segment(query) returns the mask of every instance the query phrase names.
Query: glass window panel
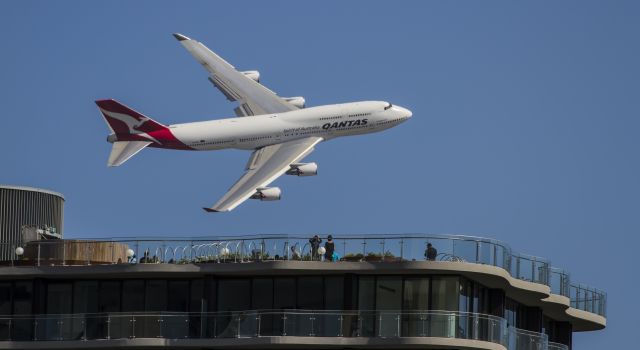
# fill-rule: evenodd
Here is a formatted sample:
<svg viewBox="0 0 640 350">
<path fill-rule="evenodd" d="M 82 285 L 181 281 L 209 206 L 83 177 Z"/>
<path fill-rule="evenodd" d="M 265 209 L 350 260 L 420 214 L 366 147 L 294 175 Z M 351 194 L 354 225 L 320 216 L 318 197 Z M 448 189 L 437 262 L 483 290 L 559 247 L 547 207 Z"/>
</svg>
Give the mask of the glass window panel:
<svg viewBox="0 0 640 350">
<path fill-rule="evenodd" d="M 11 315 L 11 282 L 4 282 L 0 284 L 0 315 Z"/>
<path fill-rule="evenodd" d="M 204 294 L 204 283 L 203 279 L 197 279 L 191 280 L 190 297 L 190 303 L 189 312 L 197 312 L 206 311 L 206 309 L 203 298 Z"/>
<path fill-rule="evenodd" d="M 254 278 L 252 282 L 252 309 L 259 310 L 268 310 L 273 309 L 273 286 L 274 288 L 273 278 Z M 272 314 L 262 314 L 260 322 L 261 322 L 260 331 L 261 335 L 266 336 L 272 336 L 276 335 L 275 330 L 279 323 L 280 317 Z"/>
<path fill-rule="evenodd" d="M 167 280 L 147 280 L 146 284 L 145 293 L 145 311 L 167 311 Z"/>
<path fill-rule="evenodd" d="M 13 298 L 13 314 L 17 315 L 24 314 L 31 314 L 33 307 L 33 281 L 16 281 L 14 285 Z M 33 322 L 28 319 L 24 320 L 15 320 L 12 325 L 12 333 L 11 335 L 13 340 L 31 340 L 33 337 Z"/>
<path fill-rule="evenodd" d="M 329 276 L 324 278 L 324 282 L 325 310 L 344 310 L 344 277 L 340 276 Z M 330 314 L 316 317 L 317 323 L 318 325 L 316 333 L 320 336 L 336 336 L 342 332 L 339 320 L 340 315 L 336 313 L 332 313 Z M 343 334 L 349 334 L 348 327 Z M 343 330 L 347 322 L 343 322 Z"/>
<path fill-rule="evenodd" d="M 205 279 L 204 284 L 204 297 L 206 301 L 207 305 L 207 311 L 212 312 L 217 311 L 217 280 L 210 276 Z"/>
<path fill-rule="evenodd" d="M 362 276 L 359 278 L 358 293 L 358 308 L 361 310 L 375 310 L 375 294 L 374 285 L 375 281 L 374 277 L 368 276 Z"/>
<path fill-rule="evenodd" d="M 11 315 L 11 282 L 5 282 L 0 284 L 0 315 Z M 0 340 L 10 340 L 10 319 L 0 319 Z"/>
<path fill-rule="evenodd" d="M 362 311 L 359 316 L 359 325 L 360 323 L 359 335 L 369 337 L 374 335 L 374 329 L 376 317 L 375 316 L 375 278 L 370 276 L 360 276 L 358 287 L 358 308 Z"/>
<path fill-rule="evenodd" d="M 402 278 L 394 276 L 392 277 L 385 276 L 383 277 L 378 277 L 376 285 L 376 309 L 378 312 L 378 327 L 379 325 L 378 335 L 385 337 L 394 337 L 399 336 L 398 321 L 399 315 L 398 311 L 401 310 L 402 304 Z"/>
<path fill-rule="evenodd" d="M 77 281 L 74 283 L 73 306 L 73 313 L 94 313 L 98 312 L 98 281 Z"/>
<path fill-rule="evenodd" d="M 98 281 L 77 281 L 74 283 L 73 300 L 73 313 L 94 313 L 98 312 Z M 91 339 L 100 338 L 100 320 L 95 317 L 89 317 L 84 320 L 77 318 L 73 319 L 73 339 L 80 339 L 84 337 Z"/>
<path fill-rule="evenodd" d="M 332 276 L 330 277 L 325 277 L 324 287 L 325 289 L 325 310 L 344 310 L 344 278 L 341 276 Z"/>
<path fill-rule="evenodd" d="M 13 314 L 32 314 L 32 308 L 33 286 L 32 281 L 16 281 L 15 284 L 13 297 L 14 301 L 14 307 Z"/>
<path fill-rule="evenodd" d="M 253 283 L 252 290 L 252 309 L 257 310 L 266 310 L 273 309 L 273 278 L 254 278 L 252 282 Z"/>
<path fill-rule="evenodd" d="M 123 291 L 122 302 L 122 312 L 139 312 L 144 311 L 145 301 L 144 297 L 145 285 L 144 280 L 124 280 L 122 286 Z"/>
<path fill-rule="evenodd" d="M 99 297 L 99 301 L 98 308 L 99 312 L 120 312 L 120 295 L 120 281 L 100 281 Z"/>
<path fill-rule="evenodd" d="M 189 280 L 168 280 L 167 307 L 166 311 L 180 312 L 184 312 L 188 311 L 189 303 Z"/>
<path fill-rule="evenodd" d="M 298 309 L 321 310 L 324 306 L 324 298 L 323 293 L 324 289 L 322 276 L 308 276 L 298 278 L 297 299 Z"/>
<path fill-rule="evenodd" d="M 419 310 L 428 310 L 429 294 L 429 278 L 425 277 L 412 278 L 414 277 L 405 279 L 404 284 L 404 298 L 403 309 L 408 311 Z"/>
<path fill-rule="evenodd" d="M 201 313 L 207 310 L 206 300 L 204 298 L 204 279 L 195 279 L 190 281 L 190 287 L 189 310 L 191 312 L 189 320 L 189 338 L 199 338 L 204 336 L 206 328 L 206 317 L 203 317 Z"/>
<path fill-rule="evenodd" d="M 296 309 L 296 287 L 295 278 L 283 277 L 285 278 L 274 278 L 274 309 Z"/>
<path fill-rule="evenodd" d="M 47 284 L 46 307 L 46 314 L 52 315 L 39 322 L 40 327 L 37 328 L 38 338 L 48 340 L 58 340 L 62 337 L 64 339 L 68 337 L 71 331 L 72 321 L 60 314 L 72 314 L 72 283 L 62 283 L 56 282 Z"/>
<path fill-rule="evenodd" d="M 402 304 L 402 278 L 395 276 L 391 277 L 378 277 L 376 287 L 376 310 L 401 310 Z"/>
<path fill-rule="evenodd" d="M 458 277 L 450 276 L 437 276 L 432 278 L 432 305 L 431 309 L 434 310 L 458 311 L 459 282 Z"/>
<path fill-rule="evenodd" d="M 431 297 L 432 303 L 431 310 L 457 311 L 459 304 L 459 281 L 458 277 L 442 276 L 432 277 L 432 293 Z M 433 336 L 446 337 L 455 337 L 457 328 L 456 319 L 455 314 L 444 314 L 431 317 L 429 331 Z"/>
<path fill-rule="evenodd" d="M 283 278 L 274 278 L 274 309 L 296 309 L 296 282 L 295 278 L 281 277 Z M 276 314 L 272 316 L 272 332 L 277 335 L 285 333 L 288 334 L 295 334 L 296 332 L 294 321 L 295 321 L 295 317 L 290 317 L 283 314 L 278 315 Z M 286 323 L 288 327 L 284 327 Z"/>
<path fill-rule="evenodd" d="M 218 304 L 217 311 L 225 311 L 250 310 L 250 279 L 220 279 L 218 282 Z"/>
<path fill-rule="evenodd" d="M 460 292 L 459 295 L 459 303 L 458 310 L 465 312 L 472 312 L 473 286 L 472 282 L 464 278 L 460 278 L 461 281 L 459 287 Z"/>
</svg>

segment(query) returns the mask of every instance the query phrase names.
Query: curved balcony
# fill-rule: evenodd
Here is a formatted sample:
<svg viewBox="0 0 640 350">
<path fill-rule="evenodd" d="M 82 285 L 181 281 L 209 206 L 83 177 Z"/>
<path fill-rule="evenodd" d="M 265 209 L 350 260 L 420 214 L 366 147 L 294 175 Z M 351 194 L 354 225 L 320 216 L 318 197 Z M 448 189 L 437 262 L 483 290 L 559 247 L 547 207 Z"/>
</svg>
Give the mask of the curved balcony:
<svg viewBox="0 0 640 350">
<path fill-rule="evenodd" d="M 56 347 L 72 344 L 64 342 L 81 341 L 85 344 L 92 341 L 126 341 L 117 344 L 132 345 L 142 339 L 171 339 L 170 345 L 178 346 L 235 347 L 243 345 L 263 346 L 271 344 L 302 345 L 321 345 L 329 347 L 353 346 L 358 347 L 374 344 L 402 344 L 411 347 L 449 347 L 465 349 L 545 350 L 549 344 L 546 335 L 508 327 L 505 319 L 495 316 L 463 312 L 431 311 L 402 312 L 396 311 L 361 311 L 251 310 L 245 311 L 206 313 L 134 313 L 47 315 L 27 317 L 0 317 L 0 347 L 3 341 L 20 341 L 22 348 L 38 348 L 51 346 L 52 342 L 57 342 Z M 548 349 L 568 349 L 560 344 L 554 344 Z M 166 346 L 167 343 L 140 343 L 150 345 Z"/>
<path fill-rule="evenodd" d="M 21 259 L 10 263 L 21 265 L 81 265 L 131 263 L 199 264 L 208 263 L 240 263 L 276 260 L 297 260 L 301 261 L 322 260 L 320 255 L 314 253 L 308 236 L 292 235 L 261 235 L 257 236 L 234 236 L 211 239 L 203 238 L 181 239 L 121 239 L 58 241 L 53 240 L 29 242 Z M 549 260 L 514 252 L 506 243 L 492 239 L 455 235 L 403 234 L 399 235 L 335 236 L 335 251 L 340 261 L 393 262 L 426 260 L 425 246 L 429 242 L 439 251 L 435 259 L 439 261 L 470 263 L 495 266 L 504 269 L 514 278 L 548 286 L 553 294 L 571 298 L 571 307 L 606 317 L 606 294 L 593 288 L 571 283 L 570 275 L 562 270 L 551 266 Z"/>
<path fill-rule="evenodd" d="M 567 345 L 558 343 L 550 342 L 548 344 L 548 350 L 569 350 L 569 348 Z"/>
</svg>

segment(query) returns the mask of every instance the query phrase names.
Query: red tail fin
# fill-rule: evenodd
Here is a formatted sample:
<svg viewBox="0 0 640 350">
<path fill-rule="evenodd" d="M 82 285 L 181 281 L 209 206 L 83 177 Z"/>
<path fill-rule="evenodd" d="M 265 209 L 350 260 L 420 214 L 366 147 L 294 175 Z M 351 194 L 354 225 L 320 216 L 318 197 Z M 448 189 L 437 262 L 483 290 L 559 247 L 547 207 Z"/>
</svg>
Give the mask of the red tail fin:
<svg viewBox="0 0 640 350">
<path fill-rule="evenodd" d="M 167 127 L 124 105 L 113 99 L 96 100 L 95 102 L 100 109 L 102 114 L 110 129 L 117 134 L 125 134 L 148 133 L 160 130 L 166 130 Z"/>
</svg>

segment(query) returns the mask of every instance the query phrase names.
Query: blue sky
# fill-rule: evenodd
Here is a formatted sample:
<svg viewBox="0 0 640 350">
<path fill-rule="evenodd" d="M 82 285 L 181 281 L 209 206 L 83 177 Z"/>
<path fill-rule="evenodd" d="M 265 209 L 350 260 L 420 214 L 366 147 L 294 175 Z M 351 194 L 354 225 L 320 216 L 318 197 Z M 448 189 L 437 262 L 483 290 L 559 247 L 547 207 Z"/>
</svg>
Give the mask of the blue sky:
<svg viewBox="0 0 640 350">
<path fill-rule="evenodd" d="M 575 335 L 575 349 L 630 348 L 637 327 L 640 212 L 639 115 L 640 7 L 632 1 L 432 2 L 134 2 L 56 2 L 0 1 L 0 29 L 4 36 L 0 60 L 0 165 L 0 183 L 44 187 L 66 194 L 65 236 L 69 237 L 156 236 L 191 236 L 266 233 L 458 233 L 503 239 L 516 250 L 552 259 L 553 264 L 571 271 L 574 280 L 607 290 L 610 299 L 607 330 Z M 249 153 L 239 151 L 203 152 L 145 150 L 118 169 L 105 167 L 110 145 L 105 141 L 108 131 L 94 104 L 94 99 L 115 98 L 163 123 L 173 123 L 233 116 L 232 105 L 207 82 L 207 74 L 171 35 L 177 31 L 203 42 L 240 69 L 259 69 L 264 83 L 282 96 L 306 96 L 308 106 L 359 100 L 387 100 L 412 109 L 414 117 L 407 123 L 383 133 L 335 140 L 321 145 L 306 160 L 319 162 L 319 176 L 310 178 L 285 177 L 274 183 L 285 190 L 281 202 L 248 202 L 229 214 L 206 214 L 199 208 L 213 204 L 240 175 Z"/>
</svg>

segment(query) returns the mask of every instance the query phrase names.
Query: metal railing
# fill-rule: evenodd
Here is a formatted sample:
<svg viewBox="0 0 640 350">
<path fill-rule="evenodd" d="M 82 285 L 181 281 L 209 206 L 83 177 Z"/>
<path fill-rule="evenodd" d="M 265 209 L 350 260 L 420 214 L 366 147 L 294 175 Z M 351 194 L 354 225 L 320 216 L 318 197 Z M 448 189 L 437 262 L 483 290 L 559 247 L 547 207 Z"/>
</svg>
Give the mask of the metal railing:
<svg viewBox="0 0 640 350">
<path fill-rule="evenodd" d="M 245 338 L 283 336 L 308 337 L 358 337 L 381 338 L 412 337 L 435 337 L 469 339 L 496 343 L 507 347 L 509 338 L 506 320 L 495 316 L 463 312 L 431 311 L 402 312 L 396 311 L 315 311 L 293 310 L 253 310 L 243 311 L 207 313 L 135 313 L 51 315 L 24 317 L 0 317 L 0 341 L 58 341 L 151 338 L 184 339 L 215 338 Z"/>
<path fill-rule="evenodd" d="M 564 344 L 559 343 L 549 342 L 548 345 L 548 350 L 569 350 L 569 346 Z"/>
<path fill-rule="evenodd" d="M 597 314 L 606 317 L 606 302 L 607 296 L 605 292 L 598 290 L 594 288 L 578 284 L 570 284 L 570 291 L 571 307 L 588 312 Z"/>
<path fill-rule="evenodd" d="M 548 350 L 548 338 L 547 334 L 534 332 L 517 328 L 509 327 L 508 332 L 509 339 L 508 342 L 509 346 L 508 347 L 509 350 Z"/>
<path fill-rule="evenodd" d="M 302 261 L 325 260 L 323 256 L 313 251 L 308 235 L 260 235 L 256 236 L 233 236 L 213 238 L 171 239 L 129 239 L 75 240 L 73 249 L 68 248 L 64 241 L 51 240 L 30 242 L 24 256 L 19 260 L 10 263 L 21 265 L 87 265 L 113 263 L 170 263 L 174 264 L 239 263 L 279 260 L 297 260 Z M 574 298 L 571 292 L 569 274 L 560 269 L 551 267 L 550 262 L 545 259 L 513 252 L 507 244 L 497 240 L 476 237 L 456 235 L 398 234 L 360 236 L 350 235 L 340 236 L 334 235 L 336 257 L 341 261 L 390 262 L 426 260 L 426 244 L 431 243 L 438 251 L 436 260 L 441 261 L 482 264 L 503 268 L 516 278 L 550 286 L 552 293 Z M 582 286 L 576 294 L 575 304 L 580 309 L 604 315 L 605 305 L 588 306 L 585 301 L 594 299 L 606 304 L 606 296 L 602 292 Z M 96 242 L 100 243 L 100 252 L 96 251 Z"/>
</svg>

